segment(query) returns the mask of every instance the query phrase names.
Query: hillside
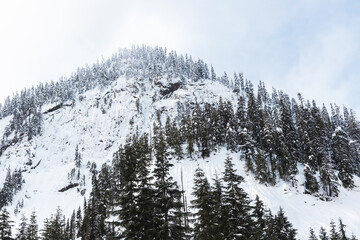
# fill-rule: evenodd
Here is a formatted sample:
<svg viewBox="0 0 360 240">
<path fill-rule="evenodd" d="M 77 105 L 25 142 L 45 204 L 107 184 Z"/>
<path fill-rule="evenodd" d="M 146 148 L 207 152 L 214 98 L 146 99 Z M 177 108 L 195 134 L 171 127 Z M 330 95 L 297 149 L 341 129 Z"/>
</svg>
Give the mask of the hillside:
<svg viewBox="0 0 360 240">
<path fill-rule="evenodd" d="M 172 52 L 168 54 L 164 49 L 139 48 L 130 50 L 122 50 L 109 60 L 81 69 L 68 79 L 62 78 L 59 82 L 39 86 L 24 91 L 1 107 L 0 132 L 2 139 L 0 155 L 0 186 L 4 185 L 7 172 L 21 171 L 24 182 L 19 190 L 15 190 L 12 201 L 5 204 L 17 226 L 23 213 L 28 218 L 34 209 L 38 217 L 39 229 L 43 227 L 43 223 L 59 206 L 67 218 L 73 211 L 83 206 L 84 198 L 89 199 L 92 188 L 92 171 L 95 163 L 99 171 L 104 163 L 111 165 L 115 152 L 126 143 L 128 137 L 137 133 L 154 135 L 154 127 L 161 124 L 165 130 L 168 118 L 180 131 L 182 157 L 173 152 L 171 174 L 177 182 L 181 184 L 181 171 L 188 205 L 192 199 L 194 173 L 198 166 L 203 169 L 208 180 L 212 182 L 216 175 L 224 172 L 224 161 L 228 155 L 232 158 L 237 173 L 245 178 L 241 186 L 253 200 L 257 194 L 267 207 L 275 214 L 281 206 L 298 233 L 298 239 L 308 239 L 310 226 L 318 233 L 321 226 L 329 230 L 329 221 L 342 219 L 349 234 L 360 236 L 360 206 L 356 203 L 360 198 L 359 123 L 352 112 L 344 108 L 342 112 L 335 104 L 330 115 L 326 116 L 326 108 L 322 108 L 299 97 L 298 101 L 289 98 L 284 92 L 274 90 L 270 98 L 263 83 L 259 83 L 258 94 L 254 93 L 253 84 L 236 73 L 234 78 L 229 78 L 226 73 L 220 77 L 201 60 L 195 61 Z M 263 153 L 267 174 L 261 183 L 255 170 L 250 170 L 249 164 L 255 165 L 256 151 Z M 195 143 L 190 153 L 186 130 L 180 130 L 186 116 L 190 116 L 193 131 L 190 136 Z M 304 167 L 316 178 L 319 185 L 318 190 L 309 189 L 305 186 Z M 320 173 L 329 168 L 337 178 L 322 183 Z M 81 164 L 76 166 L 76 156 L 81 156 Z M 175 145 L 168 148 L 175 152 Z M 317 121 L 324 125 L 317 125 Z"/>
</svg>

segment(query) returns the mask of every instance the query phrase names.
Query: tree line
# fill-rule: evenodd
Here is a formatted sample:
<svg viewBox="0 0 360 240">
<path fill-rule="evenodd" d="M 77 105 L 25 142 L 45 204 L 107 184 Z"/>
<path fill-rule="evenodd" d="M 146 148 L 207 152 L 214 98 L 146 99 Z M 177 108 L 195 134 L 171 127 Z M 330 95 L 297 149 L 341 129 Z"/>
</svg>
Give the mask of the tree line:
<svg viewBox="0 0 360 240">
<path fill-rule="evenodd" d="M 148 134 L 141 135 L 137 134 L 127 138 L 126 142 L 114 155 L 112 165 L 104 164 L 99 171 L 94 162 L 90 169 L 92 176 L 92 190 L 88 199 L 84 199 L 84 206 L 73 211 L 71 217 L 66 219 L 59 207 L 51 217 L 44 220 L 44 228 L 39 231 L 36 220 L 36 212 L 32 213 L 29 222 L 23 215 L 16 232 L 16 239 L 41 239 L 46 240 L 85 239 L 194 239 L 274 239 L 287 240 L 296 239 L 297 230 L 292 225 L 286 216 L 282 208 L 274 215 L 259 198 L 250 199 L 241 186 L 244 178 L 236 173 L 232 158 L 228 156 L 224 161 L 224 172 L 210 181 L 205 175 L 204 171 L 198 167 L 195 172 L 192 193 L 193 197 L 188 206 L 184 190 L 170 175 L 170 170 L 172 163 L 176 158 L 169 148 L 163 130 L 155 129 L 152 138 L 153 148 Z M 322 226 L 318 236 L 310 228 L 309 239 L 334 240 L 350 239 L 346 234 L 345 227 L 340 218 L 338 230 L 333 220 L 330 225 L 331 229 L 328 233 Z M 0 239 L 11 239 L 12 224 L 8 213 L 4 207 L 0 216 Z"/>
</svg>

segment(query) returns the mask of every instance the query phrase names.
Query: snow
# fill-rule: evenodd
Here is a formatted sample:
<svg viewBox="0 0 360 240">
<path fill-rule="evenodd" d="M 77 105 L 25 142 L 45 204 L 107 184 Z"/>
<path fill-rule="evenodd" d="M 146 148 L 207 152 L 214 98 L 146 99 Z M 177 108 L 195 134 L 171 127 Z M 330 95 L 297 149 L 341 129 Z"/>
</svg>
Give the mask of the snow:
<svg viewBox="0 0 360 240">
<path fill-rule="evenodd" d="M 220 95 L 225 100 L 230 100 L 235 107 L 237 100 L 233 92 L 219 83 L 206 80 L 185 85 L 174 92 L 167 98 L 160 95 L 158 86 L 152 87 L 149 82 L 142 86 L 136 83 L 137 90 L 133 86 L 133 80 L 121 78 L 106 89 L 95 89 L 82 94 L 83 100 L 77 100 L 75 106 L 65 106 L 55 111 L 43 115 L 44 120 L 43 133 L 29 141 L 24 140 L 8 148 L 0 158 L 0 185 L 5 180 L 6 168 L 10 167 L 12 171 L 18 168 L 24 169 L 23 176 L 25 183 L 22 190 L 15 195 L 13 203 L 8 208 L 16 228 L 23 212 L 27 218 L 35 210 L 38 217 L 39 228 L 43 228 L 43 220 L 51 216 L 59 205 L 67 217 L 71 216 L 72 211 L 83 205 L 84 197 L 88 197 L 91 190 L 91 178 L 87 163 L 95 162 L 100 170 L 102 163 L 111 163 L 113 154 L 124 141 L 128 134 L 134 132 L 137 127 L 143 132 L 150 132 L 153 122 L 156 118 L 155 111 L 160 108 L 164 113 L 175 116 L 178 102 L 198 103 L 205 102 L 217 102 Z M 295 189 L 288 183 L 281 181 L 275 186 L 267 186 L 257 183 L 253 175 L 244 173 L 244 162 L 240 160 L 240 154 L 227 152 L 224 148 L 206 159 L 185 159 L 179 162 L 175 161 L 171 173 L 180 185 L 182 172 L 188 203 L 192 198 L 191 194 L 195 169 L 199 166 L 205 171 L 208 178 L 213 179 L 218 174 L 220 178 L 224 168 L 224 160 L 228 155 L 232 158 L 238 173 L 245 177 L 245 182 L 241 185 L 253 200 L 257 194 L 261 198 L 269 209 L 274 213 L 278 212 L 280 206 L 284 208 L 286 215 L 298 230 L 298 238 L 307 239 L 310 226 L 318 231 L 321 226 L 328 226 L 332 218 L 336 222 L 340 216 L 347 227 L 347 232 L 360 236 L 360 203 L 360 192 L 358 187 L 350 191 L 341 188 L 339 197 L 329 202 L 322 201 L 312 196 L 303 194 L 304 190 L 301 185 L 304 181 L 301 174 L 302 170 L 299 165 L 298 185 Z M 75 165 L 74 159 L 76 144 L 82 157 L 81 175 L 85 175 L 85 185 L 62 192 L 57 191 L 69 184 L 68 174 Z M 0 135 L 2 135 L 11 118 L 0 119 Z M 16 216 L 14 210 L 18 202 L 24 200 L 24 206 Z M 25 164 L 29 159 L 33 162 L 32 167 L 39 165 L 33 169 Z M 57 104 L 43 106 L 44 112 Z M 360 187 L 360 179 L 355 177 L 355 184 Z M 138 98 L 140 105 L 140 112 L 137 111 L 136 104 Z M 84 196 L 77 190 L 86 190 Z M 110 107 L 110 98 L 112 102 Z"/>
<path fill-rule="evenodd" d="M 6 126 L 8 125 L 12 118 L 12 116 L 7 116 L 9 117 L 6 117 L 2 119 L 0 119 L 0 136 L 4 136 L 3 135 L 5 131 Z"/>
</svg>

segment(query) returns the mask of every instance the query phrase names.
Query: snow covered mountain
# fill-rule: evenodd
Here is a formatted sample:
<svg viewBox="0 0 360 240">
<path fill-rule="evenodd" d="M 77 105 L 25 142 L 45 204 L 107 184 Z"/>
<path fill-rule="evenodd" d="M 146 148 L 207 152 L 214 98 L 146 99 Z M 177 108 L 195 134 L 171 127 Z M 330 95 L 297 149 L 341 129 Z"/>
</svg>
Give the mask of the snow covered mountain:
<svg viewBox="0 0 360 240">
<path fill-rule="evenodd" d="M 163 65 L 156 65 L 158 60 L 150 61 L 140 60 L 143 56 L 122 57 L 118 66 L 112 61 L 103 63 L 107 70 L 118 72 L 112 78 L 108 76 L 108 72 L 91 78 L 110 80 L 105 84 L 100 84 L 89 87 L 80 87 L 80 79 L 74 80 L 78 75 L 73 76 L 72 80 L 64 80 L 71 90 L 71 82 L 77 82 L 76 88 L 81 90 L 72 91 L 72 96 L 68 98 L 59 96 L 50 100 L 43 100 L 40 107 L 42 124 L 40 132 L 30 137 L 12 132 L 6 134 L 16 115 L 3 113 L 0 122 L 0 136 L 4 135 L 0 160 L 0 187 L 4 184 L 7 173 L 20 169 L 24 182 L 20 190 L 15 193 L 11 202 L 6 207 L 17 227 L 22 214 L 29 217 L 34 210 L 38 217 L 39 228 L 43 228 L 43 221 L 59 207 L 67 217 L 83 203 L 84 197 L 88 198 L 91 191 L 91 165 L 95 162 L 99 169 L 102 164 L 112 162 L 114 152 L 126 141 L 126 137 L 138 131 L 142 133 L 152 133 L 154 124 L 161 112 L 161 122 L 165 125 L 167 115 L 172 119 L 179 119 L 179 106 L 187 105 L 193 108 L 204 103 L 217 104 L 220 97 L 222 102 L 229 102 L 234 106 L 238 106 L 239 96 L 246 96 L 234 80 L 232 84 L 225 75 L 217 79 L 214 72 L 208 73 L 207 65 L 200 61 L 190 61 L 193 69 L 187 70 L 193 74 L 188 76 L 175 73 L 167 74 L 175 68 L 168 67 L 175 65 L 178 70 L 180 66 L 171 62 L 171 58 L 165 53 Z M 213 179 L 224 171 L 224 160 L 228 155 L 232 158 L 238 173 L 246 179 L 241 185 L 253 200 L 256 195 L 275 213 L 282 207 L 292 224 L 298 231 L 298 238 L 307 240 L 311 226 L 317 233 L 322 225 L 328 230 L 330 221 L 340 218 L 345 223 L 347 232 L 360 236 L 360 206 L 357 201 L 360 200 L 360 178 L 354 174 L 352 179 L 355 187 L 350 188 L 338 187 L 339 193 L 337 197 L 329 197 L 330 201 L 321 200 L 320 194 L 305 194 L 304 163 L 296 163 L 298 171 L 293 181 L 287 181 L 278 177 L 275 185 L 261 184 L 251 171 L 246 171 L 247 166 L 242 151 L 234 151 L 224 145 L 209 153 L 209 157 L 202 158 L 197 146 L 192 156 L 185 154 L 183 160 L 173 160 L 174 167 L 171 168 L 171 174 L 177 182 L 181 183 L 181 172 L 183 176 L 185 193 L 189 202 L 194 197 L 191 195 L 195 170 L 199 166 L 203 169 L 209 180 Z M 81 155 L 81 165 L 76 168 L 76 155 Z M 315 176 L 320 179 L 319 171 L 315 171 Z M 159 67 L 158 75 L 151 75 Z M 84 80 L 91 77 L 82 75 Z M 129 54 L 124 49 L 122 55 Z M 146 66 L 138 66 L 146 62 Z M 227 128 L 232 128 L 230 123 Z"/>
</svg>

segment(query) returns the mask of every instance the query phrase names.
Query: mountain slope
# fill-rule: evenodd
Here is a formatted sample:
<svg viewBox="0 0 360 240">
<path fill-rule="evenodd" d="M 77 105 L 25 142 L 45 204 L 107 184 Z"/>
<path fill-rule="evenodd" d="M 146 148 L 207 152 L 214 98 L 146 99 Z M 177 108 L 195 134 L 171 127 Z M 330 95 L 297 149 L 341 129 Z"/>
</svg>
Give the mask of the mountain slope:
<svg viewBox="0 0 360 240">
<path fill-rule="evenodd" d="M 153 123 L 157 121 L 158 112 L 161 112 L 161 120 L 164 124 L 167 116 L 177 119 L 180 105 L 188 104 L 193 107 L 198 103 L 218 103 L 220 97 L 234 106 L 238 105 L 239 92 L 235 91 L 222 81 L 215 81 L 208 79 L 199 79 L 195 81 L 188 79 L 159 77 L 156 81 L 144 81 L 133 76 L 120 76 L 103 86 L 100 85 L 73 95 L 73 100 L 59 99 L 41 106 L 42 122 L 41 134 L 33 136 L 30 140 L 25 137 L 7 147 L 0 157 L 0 187 L 4 181 L 7 170 L 22 169 L 25 182 L 21 190 L 15 194 L 13 201 L 8 208 L 13 220 L 18 223 L 23 212 L 28 217 L 34 209 L 37 213 L 41 229 L 44 220 L 60 206 L 68 218 L 73 211 L 83 204 L 84 197 L 88 197 L 91 190 L 91 180 L 90 165 L 95 162 L 99 170 L 103 163 L 111 163 L 114 153 L 125 141 L 127 136 L 139 131 L 148 133 L 152 132 Z M 275 186 L 260 185 L 252 173 L 245 172 L 245 163 L 242 159 L 242 153 L 228 150 L 223 146 L 210 153 L 210 157 L 204 159 L 196 154 L 191 158 L 187 154 L 183 160 L 174 162 L 175 166 L 171 170 L 172 175 L 180 183 L 181 170 L 184 175 L 184 183 L 187 199 L 191 200 L 194 172 L 198 165 L 204 170 L 208 179 L 213 179 L 215 175 L 223 172 L 223 163 L 227 155 L 231 156 L 239 174 L 245 177 L 245 182 L 241 185 L 253 200 L 257 194 L 274 213 L 282 206 L 289 219 L 299 231 L 298 238 L 307 239 L 309 227 L 313 227 L 317 232 L 320 227 L 329 225 L 330 220 L 340 217 L 347 226 L 347 231 L 360 237 L 360 206 L 356 204 L 360 196 L 359 188 L 347 189 L 340 187 L 340 194 L 331 201 L 322 201 L 312 195 L 304 194 L 303 164 L 298 163 L 297 186 L 293 187 L 289 181 L 278 179 Z M 11 123 L 13 116 L 9 115 L 0 120 L 0 135 L 4 134 L 6 126 Z M 75 168 L 75 154 L 77 146 L 83 162 L 80 168 Z M 58 192 L 72 183 L 80 184 L 63 192 Z M 360 179 L 354 175 L 354 184 L 360 187 Z M 119 67 L 120 71 L 125 71 L 123 67 Z M 80 170 L 80 177 L 76 178 Z M 133 66 L 134 62 L 126 67 Z M 19 208 L 19 204 L 24 206 Z"/>
</svg>

